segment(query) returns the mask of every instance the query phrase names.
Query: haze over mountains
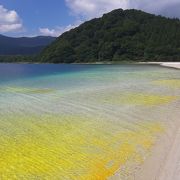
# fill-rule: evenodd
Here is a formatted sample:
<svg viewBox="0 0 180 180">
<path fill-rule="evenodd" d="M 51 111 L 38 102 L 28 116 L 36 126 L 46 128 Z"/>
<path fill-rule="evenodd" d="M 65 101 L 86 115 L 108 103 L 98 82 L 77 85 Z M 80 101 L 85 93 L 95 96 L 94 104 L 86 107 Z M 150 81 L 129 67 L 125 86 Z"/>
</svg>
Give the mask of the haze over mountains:
<svg viewBox="0 0 180 180">
<path fill-rule="evenodd" d="M 147 13 L 139 10 L 133 10 L 135 9 L 127 10 L 118 9 L 106 14 L 101 18 L 96 18 L 84 23 L 78 27 L 63 34 L 50 45 L 45 48 L 40 55 L 39 59 L 43 62 L 62 63 L 85 62 L 121 61 L 127 60 L 138 61 L 178 61 L 180 58 L 180 19 L 172 19 Z"/>
<path fill-rule="evenodd" d="M 31 55 L 39 53 L 44 47 L 53 42 L 56 38 L 54 37 L 45 36 L 29 37 L 23 37 L 17 38 L 0 35 L 0 55 Z"/>
</svg>

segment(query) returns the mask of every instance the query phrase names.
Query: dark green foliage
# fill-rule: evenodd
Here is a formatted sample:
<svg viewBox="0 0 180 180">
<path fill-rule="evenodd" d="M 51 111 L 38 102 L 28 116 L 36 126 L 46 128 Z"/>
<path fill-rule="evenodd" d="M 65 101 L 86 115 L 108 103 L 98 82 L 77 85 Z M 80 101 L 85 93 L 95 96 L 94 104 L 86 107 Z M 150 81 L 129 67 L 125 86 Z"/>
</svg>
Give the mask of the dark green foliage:
<svg viewBox="0 0 180 180">
<path fill-rule="evenodd" d="M 138 10 L 126 10 L 118 9 L 106 14 L 101 18 L 97 18 L 87 22 L 72 30 L 63 34 L 54 42 L 43 50 L 38 59 L 42 62 L 62 63 L 83 62 L 90 62 L 113 61 L 122 61 L 126 60 L 141 61 L 175 61 L 180 60 L 180 21 L 177 19 L 171 19 L 146 13 Z"/>
</svg>

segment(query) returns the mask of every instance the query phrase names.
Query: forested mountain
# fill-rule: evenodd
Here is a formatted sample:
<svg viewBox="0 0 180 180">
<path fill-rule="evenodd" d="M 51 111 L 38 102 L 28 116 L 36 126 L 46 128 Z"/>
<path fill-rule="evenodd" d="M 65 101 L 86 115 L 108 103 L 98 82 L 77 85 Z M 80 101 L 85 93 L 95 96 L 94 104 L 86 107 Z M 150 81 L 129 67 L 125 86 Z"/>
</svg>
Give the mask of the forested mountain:
<svg viewBox="0 0 180 180">
<path fill-rule="evenodd" d="M 29 38 L 31 37 L 22 37 L 18 38 L 8 37 L 1 35 L 0 36 L 0 55 L 30 55 L 39 53 L 42 49 L 56 39 L 54 37 L 50 37 L 40 36 Z"/>
<path fill-rule="evenodd" d="M 84 23 L 78 27 L 63 34 L 55 41 L 44 49 L 40 55 L 39 58 L 41 62 L 64 63 L 82 62 L 121 61 L 127 60 L 140 61 L 175 61 L 180 60 L 180 19 L 172 19 L 154 15 L 138 10 L 126 10 L 118 9 L 102 16 L 104 17 L 94 19 Z"/>
</svg>

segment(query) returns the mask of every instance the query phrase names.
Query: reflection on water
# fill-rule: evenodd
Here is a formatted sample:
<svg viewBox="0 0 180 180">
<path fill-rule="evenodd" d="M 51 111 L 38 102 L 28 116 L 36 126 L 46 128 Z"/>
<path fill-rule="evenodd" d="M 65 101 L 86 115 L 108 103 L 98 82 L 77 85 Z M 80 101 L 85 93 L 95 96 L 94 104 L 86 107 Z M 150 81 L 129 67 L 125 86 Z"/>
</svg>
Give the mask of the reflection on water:
<svg viewBox="0 0 180 180">
<path fill-rule="evenodd" d="M 0 179 L 75 179 L 79 180 L 106 179 L 119 170 L 123 179 L 129 178 L 140 164 L 141 165 L 151 152 L 152 147 L 160 136 L 166 132 L 166 129 L 173 125 L 178 112 L 180 93 L 178 86 L 175 86 L 174 79 L 179 82 L 180 78 L 179 71 L 171 69 L 161 68 L 157 66 L 131 65 L 100 65 L 96 66 L 76 65 L 57 65 L 52 67 L 52 65 L 44 65 L 46 69 L 38 71 L 40 66 L 36 65 L 14 65 L 15 68 L 20 66 L 21 71 L 20 76 L 9 78 L 6 82 L 1 71 L 0 87 Z"/>
</svg>

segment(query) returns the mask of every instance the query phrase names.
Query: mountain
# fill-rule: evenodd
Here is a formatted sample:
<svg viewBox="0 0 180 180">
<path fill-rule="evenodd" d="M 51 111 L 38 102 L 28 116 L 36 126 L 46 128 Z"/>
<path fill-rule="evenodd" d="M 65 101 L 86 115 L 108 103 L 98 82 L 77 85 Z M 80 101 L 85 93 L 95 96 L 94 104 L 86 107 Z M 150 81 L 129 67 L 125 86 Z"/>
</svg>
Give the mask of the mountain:
<svg viewBox="0 0 180 180">
<path fill-rule="evenodd" d="M 153 15 L 139 10 L 133 10 L 135 9 L 127 10 L 118 9 L 106 14 L 105 14 L 100 18 L 93 19 L 84 23 L 78 27 L 63 34 L 55 41 L 44 49 L 40 54 L 39 59 L 40 57 L 41 62 L 66 63 L 81 62 L 90 62 L 113 61 L 122 61 L 126 60 L 141 61 L 175 61 L 180 60 L 180 19 L 172 19 L 160 16 Z"/>
<path fill-rule="evenodd" d="M 54 41 L 56 39 L 53 37 L 40 36 L 36 37 L 23 37 L 17 38 L 9 37 L 1 35 L 0 36 L 0 55 L 30 55 L 39 53 L 43 48 Z"/>
</svg>

